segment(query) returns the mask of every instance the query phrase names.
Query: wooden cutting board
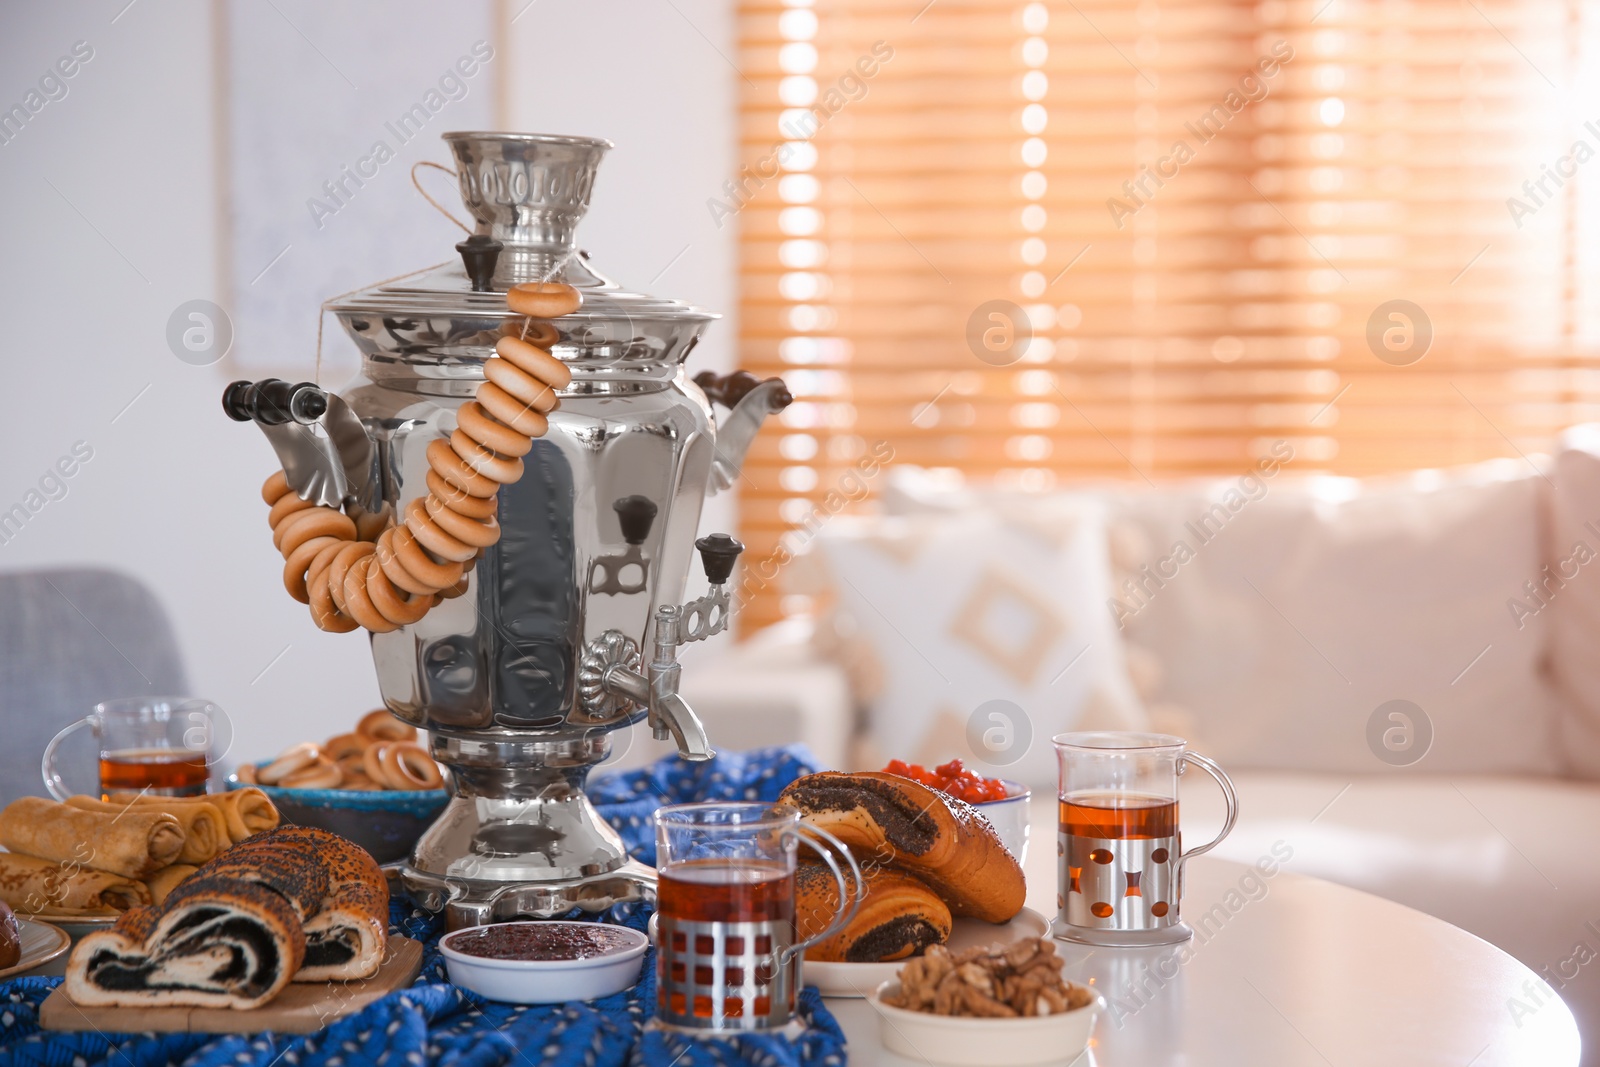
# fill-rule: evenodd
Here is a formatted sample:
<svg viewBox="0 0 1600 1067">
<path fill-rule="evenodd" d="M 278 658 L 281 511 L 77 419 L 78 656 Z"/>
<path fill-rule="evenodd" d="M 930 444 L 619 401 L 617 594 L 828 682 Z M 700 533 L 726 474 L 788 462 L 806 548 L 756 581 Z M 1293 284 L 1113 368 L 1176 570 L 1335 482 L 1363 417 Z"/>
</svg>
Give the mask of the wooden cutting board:
<svg viewBox="0 0 1600 1067">
<path fill-rule="evenodd" d="M 300 1034 L 316 1032 L 341 1017 L 354 1013 L 387 994 L 410 984 L 420 971 L 423 953 L 421 944 L 407 937 L 390 937 L 388 950 L 378 972 L 370 979 L 345 982 L 292 983 L 267 1005 L 246 1011 L 223 1008 L 172 1007 L 82 1007 L 73 1002 L 62 987 L 57 987 L 40 1006 L 41 1027 L 56 1031 L 253 1033 L 268 1031 Z"/>
</svg>

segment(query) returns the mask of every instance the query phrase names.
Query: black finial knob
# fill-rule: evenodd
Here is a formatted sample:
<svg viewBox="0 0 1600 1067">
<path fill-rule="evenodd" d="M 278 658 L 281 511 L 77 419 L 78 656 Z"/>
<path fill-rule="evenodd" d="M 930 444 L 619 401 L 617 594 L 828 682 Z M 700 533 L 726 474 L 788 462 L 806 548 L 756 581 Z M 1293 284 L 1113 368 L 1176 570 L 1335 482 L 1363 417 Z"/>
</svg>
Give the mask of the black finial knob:
<svg viewBox="0 0 1600 1067">
<path fill-rule="evenodd" d="M 295 386 L 290 396 L 290 409 L 296 420 L 303 423 L 313 422 L 325 414 L 328 408 L 327 394 L 313 383 L 303 382 Z"/>
<path fill-rule="evenodd" d="M 640 495 L 632 495 L 614 500 L 613 507 L 617 514 L 625 541 L 631 545 L 640 545 L 647 539 L 658 511 L 657 505 L 647 497 Z"/>
<path fill-rule="evenodd" d="M 738 557 L 744 550 L 745 546 L 738 540 L 726 534 L 716 533 L 699 539 L 694 543 L 701 556 L 704 570 L 709 581 L 714 585 L 720 585 L 726 582 L 730 576 Z"/>
<path fill-rule="evenodd" d="M 293 420 L 289 402 L 293 387 L 289 383 L 279 379 L 269 378 L 257 383 L 249 397 L 249 404 L 256 422 L 265 425 L 283 425 Z"/>
<path fill-rule="evenodd" d="M 499 255 L 504 247 L 502 242 L 485 234 L 474 234 L 454 246 L 462 258 L 474 292 L 492 292 L 492 281 Z"/>
<path fill-rule="evenodd" d="M 281 425 L 293 421 L 305 423 L 314 421 L 327 411 L 327 394 L 310 381 L 294 384 L 270 377 L 259 382 L 237 381 L 226 387 L 222 400 L 225 413 L 236 421 L 255 421 L 263 425 Z"/>
<path fill-rule="evenodd" d="M 247 422 L 254 420 L 249 405 L 249 397 L 255 384 L 247 380 L 240 380 L 231 383 L 226 387 L 222 399 L 222 404 L 225 414 L 234 421 Z"/>
</svg>

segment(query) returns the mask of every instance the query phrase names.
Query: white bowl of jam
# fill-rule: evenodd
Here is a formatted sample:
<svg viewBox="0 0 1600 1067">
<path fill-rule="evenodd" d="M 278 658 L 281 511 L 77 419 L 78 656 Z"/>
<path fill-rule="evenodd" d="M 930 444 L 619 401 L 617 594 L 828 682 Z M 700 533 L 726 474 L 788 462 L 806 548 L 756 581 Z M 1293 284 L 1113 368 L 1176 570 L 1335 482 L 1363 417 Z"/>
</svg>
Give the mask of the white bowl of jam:
<svg viewBox="0 0 1600 1067">
<path fill-rule="evenodd" d="M 466 928 L 444 935 L 439 944 L 451 982 L 493 1000 L 519 1004 L 541 1004 L 593 999 L 621 992 L 638 983 L 642 958 L 649 943 L 647 935 L 631 928 L 601 923 L 551 920 L 513 922 Z"/>
</svg>

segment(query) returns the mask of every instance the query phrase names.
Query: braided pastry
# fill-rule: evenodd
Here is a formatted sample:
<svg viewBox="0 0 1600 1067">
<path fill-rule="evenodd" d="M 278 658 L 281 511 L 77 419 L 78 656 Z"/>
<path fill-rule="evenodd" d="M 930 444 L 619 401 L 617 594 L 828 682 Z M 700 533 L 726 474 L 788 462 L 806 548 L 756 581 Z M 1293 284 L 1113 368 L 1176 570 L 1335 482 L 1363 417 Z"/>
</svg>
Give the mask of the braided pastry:
<svg viewBox="0 0 1600 1067">
<path fill-rule="evenodd" d="M 300 499 L 279 470 L 261 488 L 275 545 L 284 557 L 283 583 L 292 597 L 309 605 L 316 625 L 329 632 L 348 632 L 359 627 L 381 634 L 418 621 L 442 599 L 461 595 L 466 589 L 465 573 L 483 550 L 498 542 L 497 494 L 501 485 L 517 482 L 523 472 L 522 458 L 548 429 L 548 413 L 558 406 L 557 391 L 570 383 L 571 372 L 546 349 L 558 335 L 547 322 L 533 322 L 573 313 L 582 303 L 577 289 L 561 283 L 530 283 L 513 287 L 506 296 L 510 310 L 525 317 L 518 336 L 501 336 L 473 398 L 457 410 L 457 430 L 427 445 L 426 493 L 412 500 L 397 524 L 388 513 L 348 515 L 341 510 Z"/>
</svg>

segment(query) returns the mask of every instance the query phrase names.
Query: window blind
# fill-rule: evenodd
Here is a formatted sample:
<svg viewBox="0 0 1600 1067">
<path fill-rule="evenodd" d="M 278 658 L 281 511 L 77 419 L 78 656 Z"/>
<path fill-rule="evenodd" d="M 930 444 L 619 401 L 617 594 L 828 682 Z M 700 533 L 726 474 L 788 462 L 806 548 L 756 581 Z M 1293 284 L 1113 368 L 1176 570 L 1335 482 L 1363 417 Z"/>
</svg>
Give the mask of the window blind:
<svg viewBox="0 0 1600 1067">
<path fill-rule="evenodd" d="M 1527 5 L 1508 0 L 1068 0 L 1046 3 L 860 0 L 739 0 L 742 169 L 708 206 L 717 223 L 740 228 L 742 365 L 787 379 L 798 400 L 754 445 L 740 489 L 742 527 L 763 576 L 827 517 L 874 487 L 883 462 L 911 463 L 1038 489 L 1090 478 L 1240 472 L 1274 447 L 1292 449 L 1289 469 L 1368 473 L 1534 453 L 1565 425 L 1600 416 L 1595 190 L 1600 176 L 1600 96 L 1583 62 L 1594 55 L 1596 15 L 1576 0 Z M 761 579 L 745 619 L 756 628 L 809 605 Z"/>
</svg>

